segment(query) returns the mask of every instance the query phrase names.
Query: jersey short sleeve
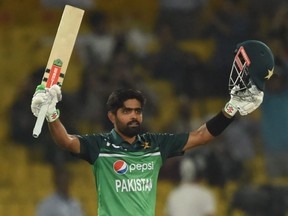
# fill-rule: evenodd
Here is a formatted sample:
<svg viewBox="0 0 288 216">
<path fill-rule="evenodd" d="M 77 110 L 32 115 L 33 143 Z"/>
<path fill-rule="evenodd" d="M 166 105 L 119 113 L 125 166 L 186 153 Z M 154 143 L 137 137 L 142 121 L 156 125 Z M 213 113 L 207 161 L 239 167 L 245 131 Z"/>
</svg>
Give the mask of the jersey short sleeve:
<svg viewBox="0 0 288 216">
<path fill-rule="evenodd" d="M 182 149 L 186 144 L 188 140 L 189 134 L 190 133 L 169 134 L 171 133 L 146 133 L 144 136 L 145 140 L 146 138 L 152 140 L 152 143 L 156 143 L 159 147 L 163 161 L 170 157 L 182 155 L 184 153 Z"/>
<path fill-rule="evenodd" d="M 78 138 L 80 142 L 80 153 L 78 154 L 74 154 L 74 156 L 87 161 L 91 164 L 93 164 L 98 157 L 100 150 L 100 146 L 102 138 L 103 137 L 99 134 L 100 135 L 77 135 Z"/>
</svg>

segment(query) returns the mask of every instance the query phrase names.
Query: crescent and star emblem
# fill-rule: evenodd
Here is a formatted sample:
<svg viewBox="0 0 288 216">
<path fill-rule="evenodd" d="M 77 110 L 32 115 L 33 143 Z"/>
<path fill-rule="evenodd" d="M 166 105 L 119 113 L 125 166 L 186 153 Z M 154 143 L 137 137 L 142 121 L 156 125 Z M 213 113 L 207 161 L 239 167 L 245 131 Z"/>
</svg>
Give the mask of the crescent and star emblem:
<svg viewBox="0 0 288 216">
<path fill-rule="evenodd" d="M 266 77 L 265 75 L 265 79 L 269 80 L 272 76 L 274 72 L 274 68 L 271 69 L 273 70 L 269 70 L 268 68 L 268 73 Z"/>
<path fill-rule="evenodd" d="M 151 147 L 149 143 L 150 142 L 144 142 L 142 145 L 144 149 L 150 148 Z"/>
</svg>

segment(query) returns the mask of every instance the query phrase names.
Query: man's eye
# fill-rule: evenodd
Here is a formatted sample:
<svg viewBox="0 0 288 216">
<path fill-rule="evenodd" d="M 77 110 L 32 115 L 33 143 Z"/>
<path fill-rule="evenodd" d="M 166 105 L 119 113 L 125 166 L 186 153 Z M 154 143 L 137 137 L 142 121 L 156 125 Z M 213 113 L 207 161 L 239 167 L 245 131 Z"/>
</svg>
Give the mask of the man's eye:
<svg viewBox="0 0 288 216">
<path fill-rule="evenodd" d="M 132 109 L 124 108 L 123 111 L 124 114 L 128 114 L 132 112 Z"/>
<path fill-rule="evenodd" d="M 128 114 L 134 111 L 136 114 L 142 114 L 142 109 L 141 108 L 137 109 L 126 109 L 128 108 L 124 109 L 121 111 L 125 114 Z"/>
<path fill-rule="evenodd" d="M 125 114 L 129 113 L 129 110 L 125 109 L 123 111 L 124 115 Z"/>
<path fill-rule="evenodd" d="M 142 109 L 137 109 L 134 111 L 138 114 L 142 114 Z"/>
</svg>

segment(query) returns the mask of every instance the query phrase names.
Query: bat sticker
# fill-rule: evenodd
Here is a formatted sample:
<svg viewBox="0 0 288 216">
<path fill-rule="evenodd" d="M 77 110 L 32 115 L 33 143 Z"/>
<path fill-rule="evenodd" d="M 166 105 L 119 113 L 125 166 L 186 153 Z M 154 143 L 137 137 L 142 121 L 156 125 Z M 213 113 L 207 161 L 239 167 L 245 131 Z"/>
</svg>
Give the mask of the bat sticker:
<svg viewBox="0 0 288 216">
<path fill-rule="evenodd" d="M 61 70 L 63 63 L 60 59 L 57 59 L 53 61 L 53 64 L 50 71 L 49 77 L 47 81 L 46 87 L 48 87 L 48 88 L 52 86 L 53 85 L 58 83 L 58 79 L 60 75 L 61 71 Z"/>
</svg>

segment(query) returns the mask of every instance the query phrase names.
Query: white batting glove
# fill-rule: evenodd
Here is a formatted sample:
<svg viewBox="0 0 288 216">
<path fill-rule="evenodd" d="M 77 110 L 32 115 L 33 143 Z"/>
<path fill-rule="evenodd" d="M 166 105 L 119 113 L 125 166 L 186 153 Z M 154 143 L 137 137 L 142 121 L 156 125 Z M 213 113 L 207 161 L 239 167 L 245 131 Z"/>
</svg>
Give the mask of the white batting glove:
<svg viewBox="0 0 288 216">
<path fill-rule="evenodd" d="M 48 122 L 52 122 L 59 118 L 60 115 L 59 110 L 56 109 L 56 104 L 62 99 L 61 88 L 57 85 L 56 84 L 50 87 L 50 88 L 45 91 L 47 91 L 48 101 L 48 109 L 46 115 L 46 119 Z"/>
<path fill-rule="evenodd" d="M 233 87 L 230 94 L 231 94 L 231 98 L 229 102 L 225 105 L 224 111 L 231 116 L 234 116 L 239 110 L 240 115 L 244 116 L 245 115 L 249 114 L 255 110 L 260 106 L 263 101 L 264 93 L 258 89 L 255 85 L 251 85 L 253 86 L 244 91 L 238 91 L 239 87 L 237 86 Z"/>
<path fill-rule="evenodd" d="M 48 104 L 48 106 L 46 114 L 46 119 L 48 122 L 52 122 L 59 118 L 59 110 L 56 109 L 56 105 L 62 98 L 61 90 L 59 86 L 57 85 L 53 85 L 53 86 L 49 88 L 45 88 L 43 85 L 39 85 L 36 90 L 36 91 L 33 96 L 31 106 L 32 113 L 37 117 L 38 117 L 41 107 Z"/>
<path fill-rule="evenodd" d="M 36 90 L 33 96 L 31 104 L 31 110 L 34 116 L 38 117 L 40 110 L 42 106 L 47 100 L 46 90 L 44 86 L 42 85 L 38 85 L 40 86 L 37 86 Z"/>
</svg>

